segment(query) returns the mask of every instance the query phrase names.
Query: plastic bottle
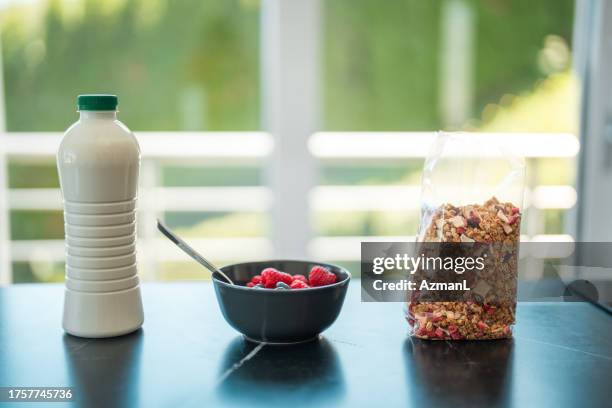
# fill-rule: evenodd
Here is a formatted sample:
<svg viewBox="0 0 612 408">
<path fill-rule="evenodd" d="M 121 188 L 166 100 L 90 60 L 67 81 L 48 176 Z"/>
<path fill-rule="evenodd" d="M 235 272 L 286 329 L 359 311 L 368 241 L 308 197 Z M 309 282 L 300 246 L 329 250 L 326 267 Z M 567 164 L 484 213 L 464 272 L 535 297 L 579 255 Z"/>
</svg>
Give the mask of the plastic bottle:
<svg viewBox="0 0 612 408">
<path fill-rule="evenodd" d="M 140 150 L 136 139 L 131 131 L 117 119 L 118 98 L 114 95 L 79 95 L 78 100 L 80 119 L 66 131 L 59 147 L 57 162 L 64 203 L 64 211 L 66 242 L 66 282 L 63 321 L 63 329 L 70 334 L 82 337 L 110 337 L 129 333 L 141 327 L 144 319 L 137 269 L 135 244 L 136 232 L 136 221 L 135 212 L 140 159 Z"/>
</svg>

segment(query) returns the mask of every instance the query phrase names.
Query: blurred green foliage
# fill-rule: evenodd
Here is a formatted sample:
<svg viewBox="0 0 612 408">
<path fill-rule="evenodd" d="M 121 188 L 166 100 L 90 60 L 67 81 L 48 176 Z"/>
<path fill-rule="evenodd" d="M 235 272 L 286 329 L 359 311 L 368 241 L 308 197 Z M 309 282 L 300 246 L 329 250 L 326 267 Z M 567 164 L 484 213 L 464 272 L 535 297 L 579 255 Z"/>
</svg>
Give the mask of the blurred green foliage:
<svg viewBox="0 0 612 408">
<path fill-rule="evenodd" d="M 315 220 L 314 230 L 317 235 L 328 236 L 400 236 L 415 235 L 418 228 L 419 216 L 419 211 L 405 211 L 327 211 L 319 213 Z"/>
<path fill-rule="evenodd" d="M 210 236 L 219 238 L 232 237 L 258 237 L 267 235 L 268 228 L 267 221 L 268 223 L 267 214 L 257 213 L 235 212 L 166 212 L 165 216 L 165 220 L 167 224 L 172 226 L 181 236 L 190 237 L 195 237 Z"/>
<path fill-rule="evenodd" d="M 39 163 L 28 161 L 22 162 L 14 159 L 9 161 L 8 166 L 8 179 L 9 187 L 28 188 L 36 188 L 59 187 L 59 179 L 55 163 Z"/>
<path fill-rule="evenodd" d="M 15 240 L 55 239 L 64 239 L 64 234 L 63 224 L 64 225 L 63 215 L 61 211 L 19 210 L 13 210 L 11 213 L 11 238 Z"/>
<path fill-rule="evenodd" d="M 120 98 L 121 119 L 135 130 L 246 130 L 259 128 L 259 75 L 258 60 L 259 16 L 257 2 L 230 0 L 191 1 L 139 0 L 106 1 L 88 0 L 62 3 L 58 0 L 52 0 L 31 10 L 24 6 L 15 6 L 2 13 L 2 38 L 7 118 L 7 129 L 13 131 L 62 131 L 75 120 L 76 95 L 80 93 L 117 93 Z"/>
<path fill-rule="evenodd" d="M 177 166 L 167 165 L 162 167 L 162 185 L 167 186 L 185 187 L 192 186 L 254 186 L 262 184 L 262 175 L 259 166 L 228 166 L 226 165 L 214 167 L 209 164 L 206 166 Z"/>
<path fill-rule="evenodd" d="M 2 13 L 2 38 L 8 130 L 62 130 L 75 119 L 75 94 L 89 92 L 113 92 L 119 94 L 123 120 L 136 130 L 239 130 L 259 128 L 259 2 L 255 0 L 170 1 L 166 0 L 86 0 L 66 2 L 51 0 L 28 7 L 21 5 L 11 7 Z M 324 128 L 341 130 L 430 130 L 444 127 L 438 113 L 441 10 L 445 1 L 397 0 L 381 2 L 374 0 L 330 0 L 324 2 L 323 73 Z M 477 114 L 489 103 L 496 102 L 505 94 L 519 94 L 531 89 L 536 82 L 546 77 L 537 61 L 547 36 L 554 34 L 570 44 L 574 4 L 574 0 L 464 0 L 473 13 L 475 40 L 474 81 L 475 105 L 471 110 Z"/>
<path fill-rule="evenodd" d="M 401 160 L 388 160 L 385 162 L 379 161 L 375 163 L 325 163 L 321 165 L 319 184 L 324 185 L 377 185 L 407 183 L 414 184 L 420 184 L 420 173 L 424 163 L 424 159 L 405 159 Z"/>
<path fill-rule="evenodd" d="M 446 127 L 439 115 L 439 79 L 441 18 L 441 8 L 449 1 L 401 0 L 380 2 L 376 0 L 331 0 L 325 2 L 324 61 L 324 116 L 325 128 L 333 130 L 433 130 Z M 547 36 L 553 34 L 565 40 L 568 45 L 571 41 L 574 6 L 574 0 L 464 0 L 474 15 L 474 105 L 471 109 L 477 117 L 488 103 L 496 103 L 505 94 L 518 94 L 531 90 L 535 83 L 548 75 L 538 65 L 539 54 Z"/>
</svg>

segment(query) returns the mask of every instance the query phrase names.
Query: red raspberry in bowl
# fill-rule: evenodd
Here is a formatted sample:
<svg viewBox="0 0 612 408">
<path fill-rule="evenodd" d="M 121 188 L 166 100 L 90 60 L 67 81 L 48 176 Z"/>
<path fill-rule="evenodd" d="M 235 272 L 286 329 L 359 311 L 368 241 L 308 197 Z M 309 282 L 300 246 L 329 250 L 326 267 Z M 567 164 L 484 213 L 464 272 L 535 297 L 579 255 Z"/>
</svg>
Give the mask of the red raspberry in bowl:
<svg viewBox="0 0 612 408">
<path fill-rule="evenodd" d="M 307 279 L 304 275 L 298 274 L 292 276 L 293 280 L 294 281 L 298 280 L 303 282 L 307 284 L 308 284 L 308 280 Z"/>
<path fill-rule="evenodd" d="M 309 274 L 309 279 L 310 286 L 315 287 L 320 286 L 324 286 L 332 284 L 336 282 L 336 275 L 331 272 L 326 268 L 321 266 L 314 266 L 311 270 Z"/>
<path fill-rule="evenodd" d="M 265 268 L 261 273 L 261 282 L 265 288 L 275 288 L 278 282 L 282 282 L 288 285 L 291 285 L 293 279 L 292 276 L 287 273 L 279 271 L 274 268 Z"/>
<path fill-rule="evenodd" d="M 311 287 L 303 281 L 298 279 L 294 279 L 290 286 L 291 289 L 303 289 Z"/>
</svg>

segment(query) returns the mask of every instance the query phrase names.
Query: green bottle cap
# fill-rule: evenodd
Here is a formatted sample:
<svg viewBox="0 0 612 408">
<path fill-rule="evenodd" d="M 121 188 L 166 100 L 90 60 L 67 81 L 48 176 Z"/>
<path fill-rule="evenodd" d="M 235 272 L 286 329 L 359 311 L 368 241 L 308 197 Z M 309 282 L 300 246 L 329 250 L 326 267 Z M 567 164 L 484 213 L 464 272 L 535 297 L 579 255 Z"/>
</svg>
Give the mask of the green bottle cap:
<svg viewBox="0 0 612 408">
<path fill-rule="evenodd" d="M 80 111 L 112 111 L 116 110 L 118 103 L 118 99 L 116 95 L 104 94 L 85 94 L 83 95 L 79 95 L 77 99 L 78 109 Z"/>
</svg>

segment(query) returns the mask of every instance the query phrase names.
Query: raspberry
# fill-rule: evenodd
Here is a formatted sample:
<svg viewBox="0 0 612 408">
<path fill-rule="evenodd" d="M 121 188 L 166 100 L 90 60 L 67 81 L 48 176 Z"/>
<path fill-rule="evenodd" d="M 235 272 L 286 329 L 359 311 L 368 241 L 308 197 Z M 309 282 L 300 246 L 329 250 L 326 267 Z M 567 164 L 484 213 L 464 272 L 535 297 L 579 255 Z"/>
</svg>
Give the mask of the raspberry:
<svg viewBox="0 0 612 408">
<path fill-rule="evenodd" d="M 336 275 L 332 273 L 327 269 L 321 266 L 314 266 L 311 270 L 309 274 L 309 282 L 312 287 L 320 286 L 324 286 L 332 284 L 336 282 Z"/>
<path fill-rule="evenodd" d="M 418 336 L 425 336 L 427 335 L 427 331 L 425 327 L 422 327 L 418 328 L 415 334 Z"/>
<path fill-rule="evenodd" d="M 274 268 L 265 268 L 261 273 L 262 282 L 265 288 L 275 288 L 277 282 L 283 282 L 290 286 L 292 280 L 292 276 L 284 272 L 279 271 Z"/>
<path fill-rule="evenodd" d="M 262 282 L 262 278 L 261 275 L 256 275 L 252 277 L 251 282 L 255 283 L 253 284 L 258 284 Z"/>
<path fill-rule="evenodd" d="M 307 278 L 304 275 L 298 274 L 292 276 L 293 280 L 293 281 L 298 280 L 303 282 L 307 284 L 308 282 Z"/>
<path fill-rule="evenodd" d="M 253 282 L 249 282 L 245 285 L 250 288 L 251 288 L 255 286 L 256 284 Z"/>
<path fill-rule="evenodd" d="M 483 331 L 488 329 L 489 328 L 487 324 L 486 323 L 482 321 L 478 321 L 477 324 L 478 328 Z"/>
<path fill-rule="evenodd" d="M 303 289 L 311 287 L 308 285 L 303 281 L 299 279 L 294 279 L 290 286 L 291 289 Z"/>
</svg>

